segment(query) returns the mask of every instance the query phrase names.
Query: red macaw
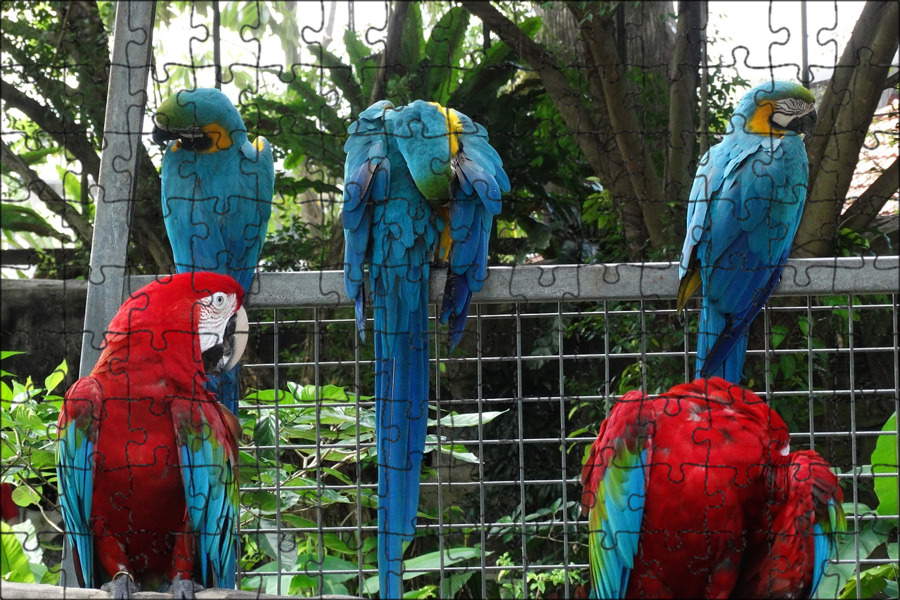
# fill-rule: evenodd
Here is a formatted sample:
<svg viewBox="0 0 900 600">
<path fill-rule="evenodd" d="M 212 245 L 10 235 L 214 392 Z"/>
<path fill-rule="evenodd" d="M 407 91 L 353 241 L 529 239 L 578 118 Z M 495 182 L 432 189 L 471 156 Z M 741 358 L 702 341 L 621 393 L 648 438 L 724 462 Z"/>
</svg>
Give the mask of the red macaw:
<svg viewBox="0 0 900 600">
<path fill-rule="evenodd" d="M 822 579 L 826 561 L 835 556 L 837 532 L 845 530 L 841 488 L 826 462 L 814 451 L 789 452 L 789 432 L 781 417 L 754 393 L 716 377 L 676 386 L 663 395 L 649 397 L 635 390 L 620 398 L 602 425 L 583 470 L 582 512 L 589 513 L 590 532 L 589 549 L 594 598 L 730 598 L 761 597 L 810 598 Z"/>
<path fill-rule="evenodd" d="M 122 305 L 110 323 L 101 356 L 89 376 L 81 378 L 67 391 L 59 419 L 57 467 L 60 505 L 81 586 L 100 587 L 120 599 L 142 589 L 166 589 L 177 597 L 192 597 L 197 585 L 234 588 L 236 569 L 235 525 L 238 518 L 237 455 L 238 422 L 204 387 L 208 372 L 225 372 L 238 361 L 246 345 L 247 317 L 242 306 L 244 291 L 230 276 L 201 272 L 162 278 L 138 290 Z"/>
<path fill-rule="evenodd" d="M 14 488 L 13 484 L 4 481 L 0 486 L 0 511 L 3 521 L 11 525 L 19 522 L 19 507 L 13 502 L 12 495 Z"/>
</svg>

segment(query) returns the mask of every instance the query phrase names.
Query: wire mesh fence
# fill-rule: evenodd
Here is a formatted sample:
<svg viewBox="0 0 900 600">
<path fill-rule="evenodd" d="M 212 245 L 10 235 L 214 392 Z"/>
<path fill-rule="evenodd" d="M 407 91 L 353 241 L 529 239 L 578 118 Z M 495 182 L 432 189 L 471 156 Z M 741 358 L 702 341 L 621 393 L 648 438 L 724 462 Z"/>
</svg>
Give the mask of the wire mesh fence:
<svg viewBox="0 0 900 600">
<path fill-rule="evenodd" d="M 433 585 L 440 597 L 453 592 L 465 581 L 484 597 L 551 594 L 572 598 L 587 574 L 587 525 L 579 510 L 581 466 L 599 423 L 621 394 L 635 388 L 658 393 L 692 377 L 691 326 L 696 310 L 679 321 L 674 305 L 675 265 L 649 264 L 552 268 L 524 267 L 514 274 L 498 270 L 474 305 L 474 318 L 458 353 L 446 355 L 446 336 L 436 327 L 432 364 L 432 410 L 417 536 L 407 557 L 409 572 L 421 590 Z M 298 577 L 312 594 L 340 591 L 338 583 L 353 578 L 361 590 L 376 571 L 369 558 L 375 527 L 374 437 L 371 350 L 356 337 L 353 312 L 330 293 L 342 278 L 341 272 L 262 277 L 254 315 L 255 360 L 246 364 L 248 376 L 264 392 L 241 408 L 258 442 L 244 449 L 256 456 L 273 452 L 267 477 L 259 470 L 241 485 L 249 516 L 241 531 L 252 540 L 266 535 L 280 541 L 280 567 L 271 574 L 244 573 L 245 577 L 262 577 L 268 591 L 298 590 Z M 790 425 L 792 449 L 816 448 L 835 467 L 846 490 L 849 525 L 838 563 L 858 574 L 868 568 L 891 565 L 895 560 L 868 547 L 870 531 L 890 526 L 892 516 L 876 515 L 870 455 L 879 436 L 896 436 L 895 429 L 882 430 L 899 399 L 897 263 L 896 259 L 793 261 L 772 306 L 766 308 L 759 345 L 748 350 L 749 386 L 768 399 Z M 524 301 L 521 291 L 542 280 L 546 283 L 536 302 Z M 259 424 L 269 421 L 269 436 L 261 439 Z M 837 570 L 825 579 L 836 586 Z"/>
</svg>

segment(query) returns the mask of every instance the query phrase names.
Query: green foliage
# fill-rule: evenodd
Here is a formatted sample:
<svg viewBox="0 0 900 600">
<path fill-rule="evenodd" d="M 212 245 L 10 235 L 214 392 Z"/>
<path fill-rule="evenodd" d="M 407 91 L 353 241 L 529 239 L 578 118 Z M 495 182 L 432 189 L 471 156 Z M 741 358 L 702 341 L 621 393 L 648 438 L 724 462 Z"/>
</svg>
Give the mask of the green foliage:
<svg viewBox="0 0 900 600">
<path fill-rule="evenodd" d="M 321 255 L 324 246 L 321 239 L 317 239 L 311 232 L 311 228 L 299 214 L 292 214 L 286 223 L 269 233 L 262 253 L 261 268 L 268 271 L 286 272 L 307 270 L 317 268 L 323 263 L 324 259 Z"/>
<path fill-rule="evenodd" d="M 3 416 L 0 432 L 0 481 L 13 485 L 12 500 L 16 505 L 40 511 L 44 518 L 50 520 L 47 513 L 56 506 L 56 423 L 62 400 L 55 392 L 65 377 L 67 366 L 65 360 L 43 381 L 43 387 L 36 387 L 29 376 L 22 382 L 5 370 L 0 371 L 0 410 Z M 60 570 L 44 563 L 44 549 L 57 556 L 60 546 L 59 541 L 45 535 L 36 535 L 34 522 L 27 520 L 10 527 L 4 522 L 2 539 L 3 563 L 0 569 L 0 577 L 8 581 L 56 584 Z M 0 359 L 23 353 L 2 350 Z"/>
<path fill-rule="evenodd" d="M 364 473 L 370 473 L 375 484 L 375 412 L 371 397 L 358 397 L 339 386 L 329 385 L 318 387 L 287 382 L 285 390 L 264 389 L 248 395 L 239 413 L 243 431 L 254 443 L 241 453 L 239 470 L 243 506 L 241 524 L 244 535 L 242 566 L 252 574 L 242 580 L 242 589 L 275 593 L 279 584 L 275 572 L 288 570 L 307 571 L 312 563 L 323 564 L 322 588 L 318 574 L 281 576 L 281 594 L 288 590 L 291 595 L 355 594 L 360 592 L 357 575 L 327 572 L 375 568 L 376 534 L 359 535 L 360 531 L 328 533 L 322 527 L 336 526 L 349 515 L 363 527 L 376 524 L 377 495 L 373 488 L 357 484 Z M 405 579 L 415 580 L 419 588 L 412 597 L 446 597 L 445 592 L 454 593 L 467 582 L 473 572 L 450 576 L 446 582 L 448 589 L 438 590 L 434 573 L 444 566 L 479 558 L 484 552 L 478 547 L 459 546 L 445 550 L 442 558 L 431 535 L 416 538 L 417 549 L 436 548 L 405 560 Z M 502 412 L 461 413 L 450 412 L 440 415 L 441 429 L 471 427 L 491 422 Z M 477 463 L 478 459 L 463 446 L 450 443 L 446 437 L 427 434 L 425 455 L 438 450 L 458 461 Z M 364 593 L 377 593 L 377 577 L 370 577 L 362 584 Z M 419 521 L 438 520 L 424 504 L 419 511 Z M 293 532 L 280 539 L 273 532 L 279 524 Z M 427 479 L 434 471 L 425 465 L 422 476 Z M 429 420 L 431 426 L 437 425 L 437 420 Z"/>
<path fill-rule="evenodd" d="M 846 503 L 842 506 L 848 515 L 856 511 L 858 516 L 864 518 L 856 520 L 858 533 L 849 532 L 838 536 L 837 563 L 829 563 L 816 595 L 819 598 L 868 598 L 879 597 L 880 592 L 886 593 L 885 597 L 896 597 L 897 585 L 897 570 L 895 565 L 881 565 L 859 570 L 858 574 L 861 585 L 859 595 L 857 589 L 857 572 L 855 568 L 857 561 L 878 558 L 891 558 L 896 562 L 898 557 L 895 533 L 892 542 L 887 541 L 891 538 L 891 527 L 883 521 L 869 518 L 875 513 L 867 505 L 860 503 Z"/>
<path fill-rule="evenodd" d="M 68 236 L 58 231 L 34 210 L 26 206 L 10 203 L 3 203 L 0 207 L 2 211 L 1 217 L 4 231 L 17 232 L 29 232 L 37 235 L 51 237 L 65 241 L 69 240 Z"/>
<path fill-rule="evenodd" d="M 16 484 L 13 500 L 20 506 L 48 504 L 48 499 L 55 499 L 55 480 L 56 421 L 61 407 L 62 397 L 53 394 L 67 373 L 67 366 L 64 360 L 55 371 L 45 378 L 43 387 L 36 387 L 29 376 L 23 384 L 11 374 L 4 371 L 0 375 L 0 400 L 4 416 L 0 439 L 0 462 L 2 466 L 3 480 Z M 2 358 L 20 353 L 3 351 Z"/>
<path fill-rule="evenodd" d="M 879 499 L 879 504 L 876 509 L 878 514 L 884 516 L 894 516 L 898 514 L 898 490 L 900 486 L 898 479 L 897 449 L 898 445 L 897 412 L 885 423 L 870 459 L 875 480 L 874 485 L 876 493 Z"/>
<path fill-rule="evenodd" d="M 12 527 L 0 520 L 0 577 L 5 581 L 28 583 L 35 583 L 35 578 L 29 566 L 28 559 L 24 551 L 22 543 L 14 533 Z"/>
<path fill-rule="evenodd" d="M 898 475 L 897 452 L 897 416 L 895 412 L 885 424 L 870 458 L 871 466 L 867 465 L 862 468 L 863 472 L 869 471 L 874 478 L 874 487 L 879 503 L 873 510 L 862 504 L 859 512 L 874 519 L 863 522 L 859 536 L 860 558 L 889 560 L 888 564 L 877 564 L 859 571 L 857 580 L 851 569 L 834 569 L 847 578 L 840 592 L 839 598 L 894 598 L 898 596 L 898 583 L 900 575 L 897 535 L 898 531 Z M 846 545 L 839 547 L 839 558 L 857 559 L 852 536 Z"/>
<path fill-rule="evenodd" d="M 866 238 L 865 232 L 857 232 L 848 228 L 844 227 L 839 230 L 839 234 L 837 244 L 837 254 L 840 256 L 868 256 L 873 255 L 870 240 Z"/>
<path fill-rule="evenodd" d="M 560 569 L 550 570 L 530 570 L 527 574 L 524 582 L 520 578 L 513 575 L 514 570 L 500 570 L 497 579 L 499 588 L 497 597 L 504 599 L 536 598 L 549 597 L 563 597 L 567 579 L 571 597 L 573 588 L 585 585 L 585 580 L 579 572 Z M 517 563 L 508 551 L 497 558 L 497 565 L 514 567 Z M 549 594 L 555 591 L 555 596 Z"/>
</svg>

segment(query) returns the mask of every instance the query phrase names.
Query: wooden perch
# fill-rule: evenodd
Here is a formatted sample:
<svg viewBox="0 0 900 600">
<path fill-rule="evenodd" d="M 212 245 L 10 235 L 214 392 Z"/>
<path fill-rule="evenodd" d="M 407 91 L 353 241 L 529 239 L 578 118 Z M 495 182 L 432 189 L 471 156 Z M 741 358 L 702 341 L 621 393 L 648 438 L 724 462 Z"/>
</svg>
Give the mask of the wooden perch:
<svg viewBox="0 0 900 600">
<path fill-rule="evenodd" d="M 29 584 L 0 581 L 0 595 L 4 598 L 15 598 L 24 600 L 81 599 L 106 599 L 111 597 L 107 592 L 97 589 L 88 589 L 56 586 L 41 584 Z M 252 591 L 219 589 L 205 589 L 196 594 L 197 600 L 294 600 L 294 596 L 276 595 L 269 595 Z M 170 599 L 174 597 L 170 594 L 166 593 L 144 591 L 137 593 L 132 597 L 136 600 L 151 599 Z M 346 600 L 358 600 L 357 597 L 340 595 L 322 595 L 321 599 Z"/>
</svg>

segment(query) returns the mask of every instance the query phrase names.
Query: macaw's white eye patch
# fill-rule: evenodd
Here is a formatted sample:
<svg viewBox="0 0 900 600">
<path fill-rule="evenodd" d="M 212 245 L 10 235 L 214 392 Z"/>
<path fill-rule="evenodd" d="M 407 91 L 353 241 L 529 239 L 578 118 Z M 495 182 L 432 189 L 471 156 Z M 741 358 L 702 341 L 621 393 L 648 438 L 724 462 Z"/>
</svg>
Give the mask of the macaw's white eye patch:
<svg viewBox="0 0 900 600">
<path fill-rule="evenodd" d="M 783 128 L 787 128 L 793 120 L 802 116 L 808 114 L 814 110 L 814 105 L 795 98 L 789 98 L 776 102 L 775 109 L 771 118 L 773 123 Z"/>
<path fill-rule="evenodd" d="M 231 318 L 237 310 L 238 303 L 237 298 L 234 294 L 228 294 L 217 292 L 198 301 L 198 315 L 199 319 L 197 331 L 200 336 L 200 348 L 202 353 L 216 345 L 225 343 L 226 335 L 226 329 Z"/>
</svg>

